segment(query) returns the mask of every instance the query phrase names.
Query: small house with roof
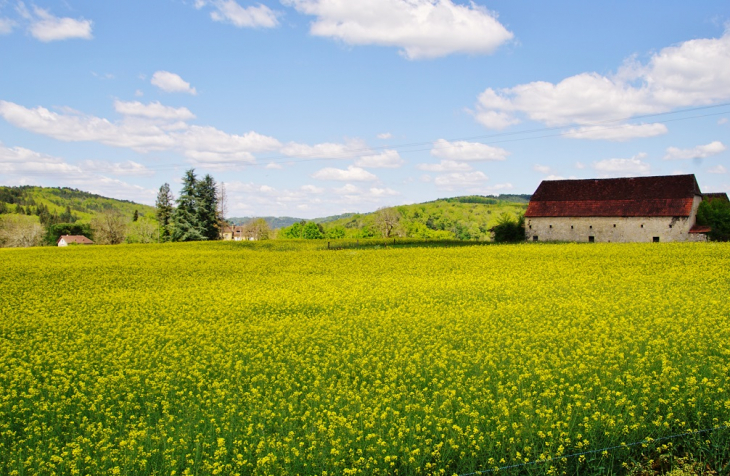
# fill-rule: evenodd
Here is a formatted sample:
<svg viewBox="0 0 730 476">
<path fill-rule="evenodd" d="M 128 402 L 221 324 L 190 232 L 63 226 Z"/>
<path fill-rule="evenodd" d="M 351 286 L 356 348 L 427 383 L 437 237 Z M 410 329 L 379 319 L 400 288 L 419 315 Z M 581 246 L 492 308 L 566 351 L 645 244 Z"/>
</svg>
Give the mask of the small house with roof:
<svg viewBox="0 0 730 476">
<path fill-rule="evenodd" d="M 82 235 L 61 235 L 57 241 L 57 246 L 64 247 L 70 245 L 90 245 L 94 244 L 93 241 Z"/>
<path fill-rule="evenodd" d="M 601 179 L 543 181 L 531 198 L 525 216 L 525 231 L 527 240 L 534 241 L 614 242 L 648 242 L 705 241 L 709 228 L 696 226 L 696 214 L 703 197 L 694 175 L 665 176 Z"/>
</svg>

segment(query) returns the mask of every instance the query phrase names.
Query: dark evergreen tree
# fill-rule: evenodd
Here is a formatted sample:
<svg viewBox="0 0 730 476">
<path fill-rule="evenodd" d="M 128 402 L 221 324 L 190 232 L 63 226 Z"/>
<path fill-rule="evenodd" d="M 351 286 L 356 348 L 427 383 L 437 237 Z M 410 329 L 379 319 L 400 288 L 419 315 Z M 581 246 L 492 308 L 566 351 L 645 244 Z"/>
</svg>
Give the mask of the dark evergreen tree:
<svg viewBox="0 0 730 476">
<path fill-rule="evenodd" d="M 199 229 L 202 236 L 209 240 L 217 240 L 220 236 L 219 231 L 218 208 L 218 193 L 216 184 L 214 180 L 210 175 L 206 175 L 202 180 L 197 182 L 196 187 L 196 216 Z"/>
<path fill-rule="evenodd" d="M 164 242 L 169 241 L 171 236 L 171 228 L 174 209 L 173 203 L 174 199 L 168 183 L 161 186 L 157 196 L 156 205 L 156 214 L 160 228 L 160 240 Z"/>
<path fill-rule="evenodd" d="M 177 201 L 177 207 L 173 215 L 173 224 L 172 241 L 197 241 L 207 239 L 201 234 L 198 221 L 197 204 L 197 178 L 193 169 L 186 171 L 183 180 L 183 186 Z"/>
<path fill-rule="evenodd" d="M 132 221 L 134 222 L 138 221 L 139 216 L 138 212 L 139 211 L 135 209 L 135 210 L 133 214 Z"/>
</svg>

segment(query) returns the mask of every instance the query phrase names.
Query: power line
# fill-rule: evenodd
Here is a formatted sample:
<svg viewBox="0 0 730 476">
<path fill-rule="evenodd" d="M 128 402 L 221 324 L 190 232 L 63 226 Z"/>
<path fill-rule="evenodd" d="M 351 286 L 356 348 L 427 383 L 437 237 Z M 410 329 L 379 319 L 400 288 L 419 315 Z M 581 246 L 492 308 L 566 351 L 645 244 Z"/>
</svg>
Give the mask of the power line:
<svg viewBox="0 0 730 476">
<path fill-rule="evenodd" d="M 666 116 L 730 106 L 730 102 L 719 104 L 685 109 L 681 110 L 626 117 L 576 125 L 547 127 L 466 137 L 454 139 L 446 139 L 447 142 L 476 141 L 481 144 L 488 145 L 556 137 L 568 137 L 576 134 L 575 127 L 590 128 L 592 132 L 619 129 L 627 125 L 626 121 L 632 121 L 649 118 Z M 289 156 L 288 155 L 264 156 L 255 158 L 269 163 L 246 162 L 229 163 L 237 167 L 265 167 L 272 164 L 301 163 L 324 161 L 354 159 L 375 151 L 390 150 L 400 150 L 405 153 L 433 150 L 446 150 L 458 147 L 452 144 L 448 146 L 436 147 L 433 141 L 428 141 L 371 147 L 353 148 L 342 154 L 323 157 Z M 661 124 L 728 114 L 730 110 L 720 112 L 668 119 L 652 122 L 656 124 Z M 192 165 L 187 162 L 176 162 L 155 166 L 145 166 L 146 170 L 154 171 L 169 170 Z M 520 137 L 498 140 L 483 140 L 549 132 L 552 131 L 563 131 L 553 134 L 545 134 L 528 137 Z M 198 162 L 199 167 L 219 167 L 229 165 L 225 162 L 216 162 L 209 164 Z M 45 176 L 49 173 L 39 172 L 17 172 L 17 173 L 30 176 Z"/>
<path fill-rule="evenodd" d="M 304 163 L 322 161 L 354 159 L 371 152 L 381 150 L 388 150 L 409 149 L 402 152 L 418 152 L 432 150 L 444 150 L 459 147 L 454 145 L 435 147 L 433 141 L 397 145 L 381 146 L 369 148 L 351 149 L 345 154 L 322 157 L 302 157 L 282 155 L 256 158 L 269 163 L 237 163 L 238 167 L 264 167 L 271 164 Z M 578 127 L 590 127 L 594 131 L 600 131 L 623 128 L 626 124 L 620 124 L 608 126 L 601 126 L 601 124 L 609 124 L 644 118 L 677 114 L 712 108 L 730 106 L 730 102 L 718 105 L 701 107 L 677 111 L 625 118 L 581 125 Z M 447 142 L 471 141 L 481 139 L 502 137 L 560 130 L 576 127 L 572 125 L 540 128 L 523 131 L 517 131 L 455 139 L 448 139 Z M 553 137 L 568 136 L 575 135 L 573 129 L 554 134 L 547 134 L 530 137 L 521 137 L 509 139 L 478 142 L 485 145 L 532 140 Z M 654 124 L 660 124 L 721 115 L 730 113 L 730 109 L 728 111 L 655 121 Z M 158 167 L 147 167 L 151 170 L 164 170 L 190 165 L 188 162 L 162 165 Z M 218 162 L 217 165 L 225 165 L 225 162 Z M 206 163 L 200 163 L 200 167 L 205 167 Z M 422 147 L 415 149 L 410 147 Z"/>
</svg>

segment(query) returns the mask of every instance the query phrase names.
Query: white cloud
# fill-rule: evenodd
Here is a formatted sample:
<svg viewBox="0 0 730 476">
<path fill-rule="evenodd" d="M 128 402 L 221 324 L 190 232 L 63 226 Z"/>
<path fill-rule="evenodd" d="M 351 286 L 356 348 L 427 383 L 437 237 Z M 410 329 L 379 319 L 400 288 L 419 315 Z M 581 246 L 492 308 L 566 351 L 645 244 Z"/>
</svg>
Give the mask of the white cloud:
<svg viewBox="0 0 730 476">
<path fill-rule="evenodd" d="M 283 169 L 283 167 L 281 164 L 273 162 L 271 162 L 264 167 L 267 169 Z"/>
<path fill-rule="evenodd" d="M 399 168 L 405 163 L 396 150 L 386 150 L 381 153 L 376 155 L 369 155 L 360 157 L 354 164 L 360 167 L 375 168 Z"/>
<path fill-rule="evenodd" d="M 309 29 L 312 35 L 336 39 L 350 45 L 374 45 L 398 47 L 407 59 L 436 58 L 456 53 L 477 54 L 489 54 L 502 44 L 512 38 L 513 34 L 497 21 L 496 15 L 484 8 L 473 3 L 466 5 L 455 4 L 450 0 L 381 0 L 365 2 L 346 0 L 281 0 L 284 4 L 292 6 L 301 13 L 317 17 Z"/>
<path fill-rule="evenodd" d="M 0 115 L 12 124 L 18 127 L 68 142 L 81 141 L 94 141 L 117 147 L 127 147 L 140 151 L 169 149 L 174 147 L 174 140 L 161 128 L 156 126 L 129 124 L 125 123 L 115 124 L 105 119 L 71 111 L 64 114 L 52 112 L 42 107 L 31 109 L 9 102 L 0 100 Z"/>
<path fill-rule="evenodd" d="M 592 166 L 596 171 L 600 172 L 605 176 L 614 176 L 647 175 L 651 168 L 649 164 L 641 160 L 647 157 L 647 153 L 640 153 L 629 159 L 619 158 L 614 158 L 593 162 Z"/>
<path fill-rule="evenodd" d="M 273 11 L 268 7 L 262 4 L 255 6 L 243 7 L 234 0 L 196 0 L 195 7 L 199 9 L 209 4 L 214 9 L 210 15 L 213 20 L 218 22 L 229 23 L 239 28 L 272 28 L 278 26 L 277 13 Z"/>
<path fill-rule="evenodd" d="M 452 190 L 456 188 L 460 189 L 478 186 L 480 186 L 489 179 L 482 171 L 475 171 L 471 172 L 457 172 L 440 175 L 434 178 L 434 182 L 437 187 L 444 189 Z"/>
<path fill-rule="evenodd" d="M 0 142 L 0 170 L 5 178 L 12 177 L 14 183 L 37 183 L 53 186 L 71 186 L 104 196 L 130 200 L 150 204 L 154 202 L 156 192 L 137 185 L 133 185 L 104 175 L 99 173 L 101 169 L 106 169 L 111 172 L 116 168 L 123 170 L 137 165 L 106 163 L 102 161 L 95 161 L 96 169 L 92 170 L 68 163 L 62 159 L 20 147 L 7 148 Z"/>
<path fill-rule="evenodd" d="M 728 123 L 728 118 L 723 118 L 725 117 L 718 119 L 718 125 L 722 125 Z"/>
<path fill-rule="evenodd" d="M 377 135 L 377 138 L 382 140 L 386 140 L 392 138 L 392 134 L 390 133 L 382 133 Z"/>
<path fill-rule="evenodd" d="M 182 121 L 175 121 L 181 116 L 185 116 L 190 112 L 183 108 L 179 109 L 158 107 L 153 103 L 152 107 L 127 103 L 121 105 L 121 110 L 139 115 L 124 116 L 123 121 L 115 122 L 66 109 L 65 113 L 60 114 L 41 107 L 31 109 L 9 102 L 0 100 L 0 116 L 15 126 L 67 142 L 92 141 L 116 147 L 129 148 L 139 152 L 170 150 L 179 151 L 194 162 L 231 167 L 255 162 L 254 153 L 277 150 L 281 147 L 280 141 L 251 131 L 241 135 L 229 134 L 209 126 L 190 125 Z M 169 116 L 163 118 L 152 116 Z"/>
<path fill-rule="evenodd" d="M 504 160 L 511 153 L 504 149 L 487 145 L 482 143 L 462 141 L 458 141 L 450 142 L 443 139 L 440 139 L 435 142 L 430 155 L 448 160 L 459 161 L 499 161 Z"/>
<path fill-rule="evenodd" d="M 190 86 L 190 84 L 182 79 L 179 75 L 165 71 L 158 71 L 154 73 L 150 83 L 166 92 L 181 92 L 196 95 L 197 93 L 196 89 Z"/>
<path fill-rule="evenodd" d="M 15 22 L 13 20 L 6 18 L 0 18 L 0 35 L 5 35 L 10 34 L 15 26 Z"/>
<path fill-rule="evenodd" d="M 88 20 L 68 18 L 69 17 L 60 18 L 52 15 L 48 10 L 33 6 L 33 12 L 29 11 L 21 1 L 17 7 L 18 12 L 23 18 L 29 22 L 28 30 L 33 37 L 42 42 L 48 42 L 72 39 L 92 39 L 92 21 Z"/>
<path fill-rule="evenodd" d="M 459 162 L 450 160 L 443 160 L 437 164 L 420 164 L 416 167 L 421 170 L 438 173 L 453 172 L 462 172 L 469 171 L 473 168 L 468 164 L 463 162 Z"/>
<path fill-rule="evenodd" d="M 353 140 L 344 144 L 338 143 L 323 143 L 312 145 L 291 142 L 287 144 L 281 149 L 281 153 L 290 157 L 303 158 L 334 159 L 342 159 L 353 158 L 358 155 L 369 152 L 369 149 L 363 141 Z"/>
<path fill-rule="evenodd" d="M 727 173 L 727 169 L 723 166 L 722 165 L 718 165 L 716 166 L 708 169 L 707 172 L 713 174 L 725 174 Z"/>
<path fill-rule="evenodd" d="M 706 158 L 723 152 L 727 149 L 725 145 L 718 141 L 715 141 L 708 144 L 699 146 L 689 149 L 680 149 L 676 147 L 671 147 L 667 148 L 664 160 L 700 159 Z"/>
<path fill-rule="evenodd" d="M 128 116 L 135 116 L 153 119 L 158 119 L 184 121 L 195 118 L 194 114 L 185 107 L 176 108 L 165 106 L 158 102 L 153 102 L 146 105 L 139 102 L 127 102 L 115 100 L 114 105 L 116 111 L 121 114 Z"/>
<path fill-rule="evenodd" d="M 585 126 L 567 131 L 564 135 L 570 138 L 598 140 L 606 140 L 619 142 L 639 138 L 652 137 L 665 134 L 669 131 L 664 124 L 655 123 L 653 124 L 621 124 L 617 126 Z"/>
<path fill-rule="evenodd" d="M 79 164 L 84 170 L 98 173 L 128 176 L 149 176 L 154 175 L 154 172 L 142 164 L 130 160 L 122 163 L 102 161 L 100 160 L 86 160 L 79 163 Z"/>
<path fill-rule="evenodd" d="M 566 180 L 566 177 L 558 175 L 553 174 L 549 174 L 551 175 L 546 176 L 543 180 L 551 181 L 560 180 Z"/>
<path fill-rule="evenodd" d="M 312 177 L 319 180 L 350 181 L 374 181 L 378 178 L 373 174 L 361 168 L 353 166 L 349 166 L 346 170 L 334 168 L 324 168 L 314 173 Z"/>
<path fill-rule="evenodd" d="M 730 28 L 721 38 L 695 39 L 656 52 L 645 66 L 630 58 L 614 75 L 604 76 L 597 73 L 583 73 L 566 78 L 556 84 L 538 81 L 498 90 L 488 88 L 479 96 L 475 114 L 478 121 L 490 128 L 502 128 L 519 121 L 522 116 L 552 126 L 564 126 L 572 124 L 591 125 L 601 121 L 616 121 L 633 116 L 666 112 L 677 108 L 713 104 L 730 99 Z"/>
<path fill-rule="evenodd" d="M 325 190 L 323 188 L 312 185 L 305 185 L 301 187 L 302 192 L 303 191 L 312 194 L 320 194 L 324 193 Z"/>
<path fill-rule="evenodd" d="M 552 168 L 548 166 L 537 164 L 533 165 L 533 170 L 543 174 L 551 174 L 552 172 Z"/>
<path fill-rule="evenodd" d="M 575 164 L 575 168 L 579 169 L 583 169 L 585 168 L 585 164 L 584 164 L 579 161 L 578 160 Z"/>
</svg>

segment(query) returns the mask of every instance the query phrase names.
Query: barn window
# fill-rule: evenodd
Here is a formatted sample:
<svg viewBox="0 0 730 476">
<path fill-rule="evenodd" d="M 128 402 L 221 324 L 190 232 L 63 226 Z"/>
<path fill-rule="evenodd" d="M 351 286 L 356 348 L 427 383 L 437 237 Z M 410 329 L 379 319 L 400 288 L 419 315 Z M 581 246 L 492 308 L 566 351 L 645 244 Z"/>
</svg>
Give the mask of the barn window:
<svg viewBox="0 0 730 476">
<path fill-rule="evenodd" d="M 670 230 L 672 227 L 671 223 L 669 226 Z"/>
<path fill-rule="evenodd" d="M 574 229 L 574 227 L 575 226 L 571 225 L 571 229 Z"/>
<path fill-rule="evenodd" d="M 549 225 L 549 228 L 551 229 L 554 227 L 551 225 Z"/>
<path fill-rule="evenodd" d="M 530 224 L 529 227 L 530 231 L 532 228 L 532 227 Z"/>
<path fill-rule="evenodd" d="M 593 236 L 589 236 L 588 239 L 589 243 L 591 243 L 595 242 L 595 237 Z"/>
<path fill-rule="evenodd" d="M 660 237 L 656 236 L 654 237 L 653 238 L 653 242 L 657 243 L 660 242 Z"/>
<path fill-rule="evenodd" d="M 533 241 L 537 242 L 538 240 L 538 236 L 536 235 L 534 236 L 533 237 Z"/>
<path fill-rule="evenodd" d="M 591 224 L 589 227 L 589 229 L 592 229 L 593 228 Z"/>
<path fill-rule="evenodd" d="M 613 228 L 616 228 L 616 224 L 613 224 Z"/>
</svg>

